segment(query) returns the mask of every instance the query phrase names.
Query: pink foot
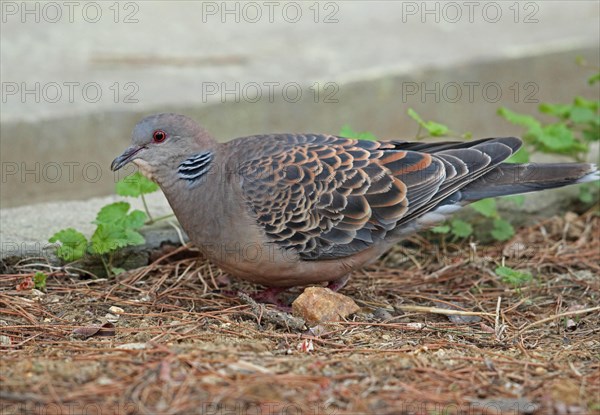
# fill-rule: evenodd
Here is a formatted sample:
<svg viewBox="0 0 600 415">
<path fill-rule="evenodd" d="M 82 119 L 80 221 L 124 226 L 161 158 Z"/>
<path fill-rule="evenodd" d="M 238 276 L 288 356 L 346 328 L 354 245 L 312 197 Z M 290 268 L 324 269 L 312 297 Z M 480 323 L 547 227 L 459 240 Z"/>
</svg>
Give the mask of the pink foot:
<svg viewBox="0 0 600 415">
<path fill-rule="evenodd" d="M 276 287 L 271 287 L 253 294 L 250 294 L 250 297 L 254 299 L 255 301 L 264 303 L 273 304 L 279 308 L 285 311 L 291 310 L 291 307 L 278 297 L 279 295 L 287 290 L 286 288 Z"/>
<path fill-rule="evenodd" d="M 336 280 L 330 281 L 327 286 L 327 288 L 331 289 L 332 291 L 336 292 L 345 286 L 349 279 L 350 279 L 350 275 L 348 274 Z"/>
</svg>

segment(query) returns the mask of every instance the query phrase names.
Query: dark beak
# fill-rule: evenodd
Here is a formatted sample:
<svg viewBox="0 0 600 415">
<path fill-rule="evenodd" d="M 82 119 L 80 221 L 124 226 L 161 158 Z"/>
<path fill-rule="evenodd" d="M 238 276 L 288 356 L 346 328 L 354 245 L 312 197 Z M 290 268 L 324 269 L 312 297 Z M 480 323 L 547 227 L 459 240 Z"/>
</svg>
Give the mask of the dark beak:
<svg viewBox="0 0 600 415">
<path fill-rule="evenodd" d="M 119 156 L 112 161 L 111 166 L 111 170 L 114 171 L 118 170 L 126 164 L 133 160 L 138 152 L 144 148 L 140 146 L 130 146 Z"/>
</svg>

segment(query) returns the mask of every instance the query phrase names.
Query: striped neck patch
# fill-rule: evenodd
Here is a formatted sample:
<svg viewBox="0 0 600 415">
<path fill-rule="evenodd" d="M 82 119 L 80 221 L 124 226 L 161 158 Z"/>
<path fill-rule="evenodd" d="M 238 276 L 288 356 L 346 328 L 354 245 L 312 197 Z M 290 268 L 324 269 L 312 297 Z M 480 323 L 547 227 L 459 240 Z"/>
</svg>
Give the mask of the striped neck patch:
<svg viewBox="0 0 600 415">
<path fill-rule="evenodd" d="M 190 182 L 194 182 L 201 178 L 209 169 L 213 156 L 212 152 L 202 152 L 194 155 L 184 161 L 179 165 L 178 172 L 180 179 L 186 180 Z"/>
</svg>

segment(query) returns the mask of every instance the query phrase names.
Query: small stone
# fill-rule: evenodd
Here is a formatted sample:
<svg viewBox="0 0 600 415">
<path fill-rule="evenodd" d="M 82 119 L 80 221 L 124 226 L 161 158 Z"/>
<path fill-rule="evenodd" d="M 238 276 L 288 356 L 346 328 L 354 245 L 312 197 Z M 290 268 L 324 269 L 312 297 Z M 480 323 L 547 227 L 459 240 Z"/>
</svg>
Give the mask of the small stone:
<svg viewBox="0 0 600 415">
<path fill-rule="evenodd" d="M 574 331 L 577 327 L 578 324 L 572 319 L 568 319 L 566 323 L 566 330 L 570 331 Z"/>
<path fill-rule="evenodd" d="M 389 320 L 393 318 L 392 314 L 390 312 L 383 308 L 376 308 L 373 312 L 373 317 L 378 321 L 385 321 Z"/>
<path fill-rule="evenodd" d="M 107 313 L 105 316 L 106 320 L 109 322 L 114 323 L 118 321 L 120 317 L 119 315 L 111 314 L 112 313 Z"/>
<path fill-rule="evenodd" d="M 480 322 L 481 318 L 478 316 L 453 315 L 452 315 L 447 315 L 448 319 L 452 322 L 456 324 L 468 324 Z M 442 308 L 450 310 L 462 311 L 466 308 L 461 303 L 455 302 L 450 303 L 442 302 L 437 302 L 436 300 L 435 304 L 438 308 Z"/>
<path fill-rule="evenodd" d="M 522 242 L 517 240 L 513 242 L 506 245 L 503 249 L 503 256 L 514 259 L 522 258 L 527 252 L 527 246 Z"/>
<path fill-rule="evenodd" d="M 108 311 L 113 314 L 123 314 L 124 312 L 125 311 L 121 308 L 116 306 L 111 306 Z"/>
<path fill-rule="evenodd" d="M 323 287 L 307 287 L 304 291 L 292 304 L 292 310 L 293 314 L 302 318 L 310 324 L 340 320 L 360 310 L 357 304 L 350 298 Z"/>
<path fill-rule="evenodd" d="M 148 344 L 146 343 L 139 342 L 136 342 L 132 343 L 127 343 L 116 346 L 117 349 L 132 350 L 143 350 L 148 348 Z"/>
<path fill-rule="evenodd" d="M 111 379 L 105 376 L 102 376 L 98 378 L 96 382 L 98 385 L 105 386 L 114 384 L 114 381 Z"/>
<path fill-rule="evenodd" d="M 0 335 L 0 345 L 5 346 L 11 346 L 12 342 L 10 338 L 10 337 L 4 335 Z"/>
<path fill-rule="evenodd" d="M 45 293 L 37 289 L 33 288 L 30 293 L 31 295 L 35 297 L 40 298 L 46 295 Z"/>
<path fill-rule="evenodd" d="M 565 213 L 564 218 L 566 222 L 575 222 L 579 219 L 579 215 L 578 215 L 575 213 L 570 211 Z"/>
</svg>

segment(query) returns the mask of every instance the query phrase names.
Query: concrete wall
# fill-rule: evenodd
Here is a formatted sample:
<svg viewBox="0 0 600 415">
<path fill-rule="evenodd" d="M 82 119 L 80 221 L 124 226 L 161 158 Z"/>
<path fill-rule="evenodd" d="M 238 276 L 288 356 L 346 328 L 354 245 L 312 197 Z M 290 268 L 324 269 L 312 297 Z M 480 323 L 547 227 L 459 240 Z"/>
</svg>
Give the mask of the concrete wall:
<svg viewBox="0 0 600 415">
<path fill-rule="evenodd" d="M 512 2 L 479 2 L 471 17 L 463 2 L 453 9 L 442 2 L 319 2 L 319 16 L 309 3 L 278 2 L 271 22 L 263 2 L 255 2 L 263 19 L 253 24 L 254 13 L 243 3 L 228 3 L 231 13 L 223 15 L 222 2 L 134 2 L 135 8 L 121 9 L 117 20 L 109 3 L 98 3 L 103 16 L 93 24 L 95 7 L 82 2 L 69 22 L 68 10 L 62 5 L 63 17 L 53 24 L 54 11 L 34 4 L 25 15 L 20 2 L 4 2 L 2 32 L 2 108 L 0 122 L 2 173 L 0 205 L 5 207 L 52 201 L 81 199 L 112 194 L 116 177 L 109 170 L 110 161 L 128 144 L 130 130 L 141 116 L 154 112 L 177 111 L 196 117 L 221 140 L 262 132 L 306 131 L 336 133 L 344 123 L 358 130 L 368 130 L 383 138 L 412 138 L 417 125 L 405 115 L 410 106 L 427 118 L 446 123 L 458 133 L 469 131 L 476 137 L 520 133 L 520 129 L 501 120 L 495 113 L 500 106 L 534 114 L 539 102 L 568 102 L 575 95 L 598 96 L 598 87 L 590 88 L 584 81 L 594 71 L 576 66 L 576 57 L 582 56 L 593 66 L 599 67 L 599 3 L 594 1 L 520 2 L 518 16 Z M 295 85 L 302 86 L 303 98 L 294 103 Z M 263 87 L 261 98 L 255 101 L 255 83 Z M 68 99 L 68 82 L 75 82 L 72 100 Z M 276 81 L 273 101 L 266 85 Z M 301 18 L 293 24 L 296 7 L 301 9 Z M 237 82 L 239 93 L 225 93 L 225 89 L 234 90 Z M 123 23 L 126 15 L 138 22 Z M 322 89 L 316 98 L 314 84 Z M 94 103 L 97 90 L 103 97 Z M 326 16 L 338 22 L 325 23 Z M 54 102 L 57 90 L 62 97 Z"/>
</svg>

